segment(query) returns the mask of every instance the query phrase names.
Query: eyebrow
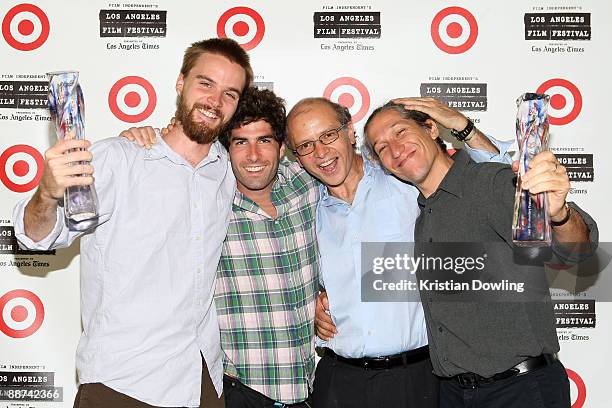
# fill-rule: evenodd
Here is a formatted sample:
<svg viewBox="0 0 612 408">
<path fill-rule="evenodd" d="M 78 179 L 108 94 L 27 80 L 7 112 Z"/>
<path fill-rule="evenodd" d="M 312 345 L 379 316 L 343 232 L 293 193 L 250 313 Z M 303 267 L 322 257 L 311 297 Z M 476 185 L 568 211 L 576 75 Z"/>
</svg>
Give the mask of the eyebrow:
<svg viewBox="0 0 612 408">
<path fill-rule="evenodd" d="M 248 138 L 241 136 L 232 136 L 230 140 L 230 142 L 237 141 L 246 141 L 249 139 Z M 265 135 L 257 136 L 256 140 L 269 139 L 274 139 L 274 136 L 271 134 L 267 135 Z"/>
<path fill-rule="evenodd" d="M 214 84 L 216 84 L 218 83 L 211 78 L 204 75 L 198 74 L 197 76 L 196 74 L 196 79 L 205 80 L 210 82 Z M 229 87 L 228 90 L 235 92 L 240 96 L 242 95 L 242 92 L 239 90 L 233 87 Z"/>
<path fill-rule="evenodd" d="M 394 122 L 390 125 L 390 129 L 394 130 L 393 129 L 397 126 L 400 125 L 401 119 L 399 120 Z M 373 143 L 375 144 L 372 144 L 372 147 L 374 147 L 378 144 L 378 140 Z"/>
</svg>

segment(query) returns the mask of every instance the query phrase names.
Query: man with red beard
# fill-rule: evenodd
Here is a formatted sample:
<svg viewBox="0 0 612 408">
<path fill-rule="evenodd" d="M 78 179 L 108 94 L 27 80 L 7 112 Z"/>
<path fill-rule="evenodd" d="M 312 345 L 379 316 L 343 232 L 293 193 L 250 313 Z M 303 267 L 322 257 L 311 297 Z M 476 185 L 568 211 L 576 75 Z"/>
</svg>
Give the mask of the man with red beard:
<svg viewBox="0 0 612 408">
<path fill-rule="evenodd" d="M 180 123 L 164 136 L 158 135 L 157 143 L 149 150 L 142 149 L 124 138 L 105 139 L 93 145 L 84 140 L 64 139 L 45 152 L 45 171 L 34 197 L 19 202 L 14 213 L 16 236 L 22 246 L 32 249 L 45 250 L 68 246 L 81 234 L 81 304 L 83 331 L 77 351 L 76 363 L 80 384 L 74 407 L 222 406 L 221 392 L 223 371 L 217 318 L 213 300 L 216 269 L 227 230 L 236 183 L 228 164 L 227 152 L 216 139 L 220 129 L 233 115 L 242 92 L 253 80 L 248 54 L 235 42 L 228 39 L 210 39 L 192 44 L 186 51 L 176 85 Z M 66 187 L 93 184 L 94 166 L 96 188 L 100 198 L 98 223 L 85 233 L 70 230 L 64 223 L 61 202 Z"/>
</svg>

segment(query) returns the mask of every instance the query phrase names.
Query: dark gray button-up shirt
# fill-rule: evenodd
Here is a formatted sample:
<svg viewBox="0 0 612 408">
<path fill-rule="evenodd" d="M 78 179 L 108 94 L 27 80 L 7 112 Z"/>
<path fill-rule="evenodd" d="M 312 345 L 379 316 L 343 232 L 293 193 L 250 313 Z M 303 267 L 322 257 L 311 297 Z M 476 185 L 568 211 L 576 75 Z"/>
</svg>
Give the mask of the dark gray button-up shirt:
<svg viewBox="0 0 612 408">
<path fill-rule="evenodd" d="M 543 267 L 518 265 L 513 262 L 512 226 L 515 186 L 515 175 L 509 166 L 496 163 L 475 163 L 464 152 L 460 151 L 453 156 L 454 163 L 435 193 L 426 199 L 422 194 L 417 198 L 421 212 L 415 227 L 415 242 L 425 251 L 437 243 L 476 243 L 487 252 L 487 267 L 493 271 L 509 271 L 511 275 L 525 277 L 541 289 L 537 300 L 517 296 L 505 301 L 494 300 L 454 301 L 435 290 L 420 290 L 426 319 L 432 361 L 435 374 L 442 376 L 452 376 L 460 373 L 471 372 L 487 377 L 506 370 L 529 357 L 547 353 L 554 353 L 559 350 L 552 304 Z M 574 205 L 570 204 L 584 219 L 590 231 L 591 242 L 596 243 L 598 239 L 597 226 L 591 217 Z M 419 279 L 426 277 L 426 272 L 419 272 Z"/>
</svg>

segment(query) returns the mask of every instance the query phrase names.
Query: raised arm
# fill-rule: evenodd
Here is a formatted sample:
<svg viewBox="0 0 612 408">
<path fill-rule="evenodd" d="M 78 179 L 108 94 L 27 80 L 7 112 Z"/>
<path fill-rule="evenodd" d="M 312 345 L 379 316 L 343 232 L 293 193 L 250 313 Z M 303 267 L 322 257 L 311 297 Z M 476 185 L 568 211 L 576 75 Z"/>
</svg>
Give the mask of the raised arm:
<svg viewBox="0 0 612 408">
<path fill-rule="evenodd" d="M 404 105 L 407 110 L 416 110 L 427 114 L 438 123 L 447 128 L 454 131 L 459 132 L 463 131 L 468 126 L 468 118 L 460 112 L 451 108 L 444 103 L 434 98 L 428 97 L 407 97 L 403 98 L 394 99 L 393 102 Z M 500 142 L 483 134 L 479 129 L 474 126 L 472 131 L 465 138 L 464 142 L 467 148 L 466 150 L 474 160 L 478 162 L 487 161 L 493 161 L 511 164 L 511 158 L 507 153 L 507 149 L 513 143 L 509 142 Z"/>
<path fill-rule="evenodd" d="M 36 242 L 46 237 L 53 229 L 56 223 L 58 202 L 63 198 L 65 189 L 72 186 L 89 185 L 93 183 L 93 168 L 90 163 L 92 159 L 91 153 L 87 150 L 74 150 L 78 149 L 86 149 L 90 147 L 90 142 L 86 140 L 66 139 L 59 141 L 52 147 L 45 152 L 45 163 L 43 175 L 36 192 L 25 208 L 23 220 L 24 224 L 24 231 L 27 237 Z M 88 162 L 82 165 L 78 162 Z"/>
</svg>

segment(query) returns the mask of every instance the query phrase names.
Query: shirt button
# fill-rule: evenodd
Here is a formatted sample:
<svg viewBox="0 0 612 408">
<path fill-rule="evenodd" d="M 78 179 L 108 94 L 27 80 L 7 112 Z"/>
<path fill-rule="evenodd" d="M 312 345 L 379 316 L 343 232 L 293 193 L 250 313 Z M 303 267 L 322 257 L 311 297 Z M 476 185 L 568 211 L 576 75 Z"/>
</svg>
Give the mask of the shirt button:
<svg viewBox="0 0 612 408">
<path fill-rule="evenodd" d="M 193 206 L 194 208 L 198 208 L 198 204 L 196 203 L 194 203 Z"/>
<path fill-rule="evenodd" d="M 201 234 L 200 236 L 199 234 L 195 236 L 195 240 L 198 241 L 202 240 L 201 239 Z"/>
<path fill-rule="evenodd" d="M 370 331 L 368 331 L 368 336 L 371 336 L 372 334 L 372 332 Z"/>
<path fill-rule="evenodd" d="M 433 242 L 433 238 L 430 237 L 429 240 L 429 242 Z"/>
<path fill-rule="evenodd" d="M 441 334 L 443 331 L 444 331 L 442 327 L 439 327 L 438 329 Z"/>
<path fill-rule="evenodd" d="M 198 273 L 202 273 L 203 270 L 202 267 L 198 267 L 197 270 Z"/>
<path fill-rule="evenodd" d="M 428 210 L 428 214 L 429 212 L 431 215 L 432 211 L 432 208 L 429 208 Z"/>
</svg>

